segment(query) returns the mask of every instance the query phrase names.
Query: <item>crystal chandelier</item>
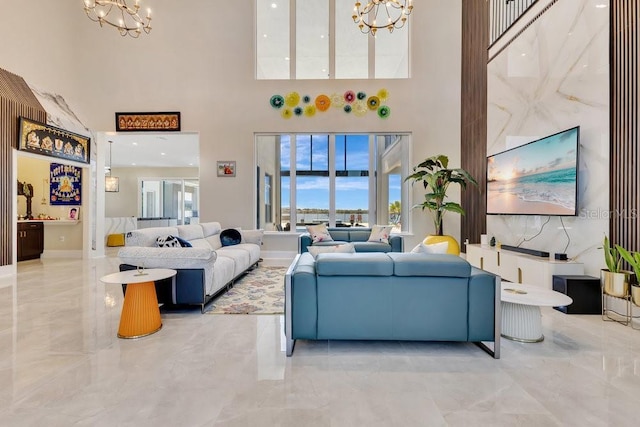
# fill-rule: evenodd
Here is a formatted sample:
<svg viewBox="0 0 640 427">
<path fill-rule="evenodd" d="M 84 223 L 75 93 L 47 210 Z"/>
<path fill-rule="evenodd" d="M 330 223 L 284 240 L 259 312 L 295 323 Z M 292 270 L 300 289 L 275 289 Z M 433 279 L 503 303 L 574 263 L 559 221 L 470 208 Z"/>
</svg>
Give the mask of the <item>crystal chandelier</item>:
<svg viewBox="0 0 640 427">
<path fill-rule="evenodd" d="M 139 0 L 134 0 L 134 5 L 128 6 L 133 2 L 130 0 L 84 0 L 84 8 L 86 15 L 93 21 L 99 23 L 101 27 L 105 24 L 109 25 L 117 29 L 121 36 L 129 35 L 134 38 L 138 38 L 142 31 L 148 34 L 151 30 L 151 10 L 147 8 L 147 14 L 146 18 L 141 18 L 138 12 L 140 8 Z"/>
<path fill-rule="evenodd" d="M 371 33 L 374 37 L 377 30 L 385 28 L 391 33 L 397 28 L 401 28 L 405 25 L 408 15 L 411 14 L 413 7 L 412 0 L 373 0 L 366 3 L 363 8 L 361 1 L 356 1 L 354 9 L 353 19 L 363 33 Z M 381 8 L 384 12 L 379 12 Z"/>
</svg>

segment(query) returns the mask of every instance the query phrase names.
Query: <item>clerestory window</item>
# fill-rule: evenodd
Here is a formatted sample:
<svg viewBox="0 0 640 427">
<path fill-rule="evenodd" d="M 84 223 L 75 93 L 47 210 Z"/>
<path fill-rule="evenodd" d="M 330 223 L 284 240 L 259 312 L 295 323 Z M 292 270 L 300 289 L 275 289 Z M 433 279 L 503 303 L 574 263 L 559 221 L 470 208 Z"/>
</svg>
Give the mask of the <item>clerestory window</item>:
<svg viewBox="0 0 640 427">
<path fill-rule="evenodd" d="M 256 0 L 256 79 L 397 79 L 409 77 L 409 23 L 403 28 L 396 30 L 391 34 L 386 31 L 379 31 L 375 37 L 362 33 L 352 19 L 354 2 L 350 0 Z"/>
</svg>

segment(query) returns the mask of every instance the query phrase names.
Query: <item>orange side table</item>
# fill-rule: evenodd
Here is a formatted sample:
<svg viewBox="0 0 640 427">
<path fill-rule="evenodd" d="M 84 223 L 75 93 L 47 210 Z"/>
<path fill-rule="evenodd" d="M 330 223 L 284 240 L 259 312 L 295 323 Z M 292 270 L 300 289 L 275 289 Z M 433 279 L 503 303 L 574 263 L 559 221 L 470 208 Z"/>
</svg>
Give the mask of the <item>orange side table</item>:
<svg viewBox="0 0 640 427">
<path fill-rule="evenodd" d="M 155 287 L 155 281 L 165 279 L 176 275 L 176 269 L 155 269 L 132 270 L 115 273 L 104 276 L 100 280 L 105 283 L 122 284 L 127 284 L 117 337 L 129 339 L 138 338 L 153 334 L 162 328 L 162 324 Z"/>
</svg>

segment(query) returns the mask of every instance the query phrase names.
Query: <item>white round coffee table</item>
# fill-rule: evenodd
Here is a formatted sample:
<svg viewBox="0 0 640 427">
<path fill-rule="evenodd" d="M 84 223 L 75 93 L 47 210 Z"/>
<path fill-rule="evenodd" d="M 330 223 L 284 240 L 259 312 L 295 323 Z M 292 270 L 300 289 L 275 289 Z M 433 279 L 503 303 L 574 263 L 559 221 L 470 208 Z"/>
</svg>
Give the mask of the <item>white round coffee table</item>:
<svg viewBox="0 0 640 427">
<path fill-rule="evenodd" d="M 501 282 L 502 337 L 515 341 L 532 343 L 543 341 L 540 306 L 546 306 L 552 307 L 569 305 L 574 301 L 566 295 L 552 290 L 536 286 L 507 282 Z"/>
<path fill-rule="evenodd" d="M 177 272 L 173 269 L 152 268 L 148 269 L 133 270 L 118 272 L 101 277 L 101 281 L 105 283 L 127 284 L 117 337 L 122 338 L 138 338 L 153 334 L 162 328 L 162 324 L 155 287 L 155 281 L 175 276 Z"/>
</svg>

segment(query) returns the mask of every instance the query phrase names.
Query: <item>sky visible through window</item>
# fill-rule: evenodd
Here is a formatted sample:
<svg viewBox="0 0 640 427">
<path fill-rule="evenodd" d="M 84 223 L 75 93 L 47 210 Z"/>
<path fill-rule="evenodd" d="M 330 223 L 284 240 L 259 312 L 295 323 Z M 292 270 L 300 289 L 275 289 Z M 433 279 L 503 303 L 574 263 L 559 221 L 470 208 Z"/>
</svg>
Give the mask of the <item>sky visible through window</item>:
<svg viewBox="0 0 640 427">
<path fill-rule="evenodd" d="M 336 171 L 345 171 L 369 170 L 369 135 L 342 135 L 336 135 Z M 328 149 L 329 139 L 328 135 L 296 135 L 296 170 L 301 171 L 328 171 Z M 336 181 L 336 209 L 342 209 L 355 210 L 360 209 L 364 211 L 368 210 L 368 195 L 369 191 L 368 176 L 337 176 Z M 296 177 L 297 185 L 297 209 L 329 209 L 329 178 L 325 176 L 298 176 Z M 283 135 L 281 139 L 281 167 L 283 171 L 289 171 L 291 166 L 290 149 L 291 142 L 288 135 Z M 389 202 L 401 200 L 401 175 L 389 175 Z M 290 180 L 289 176 L 283 176 L 281 184 L 282 193 L 281 198 L 282 208 L 290 208 Z"/>
</svg>

